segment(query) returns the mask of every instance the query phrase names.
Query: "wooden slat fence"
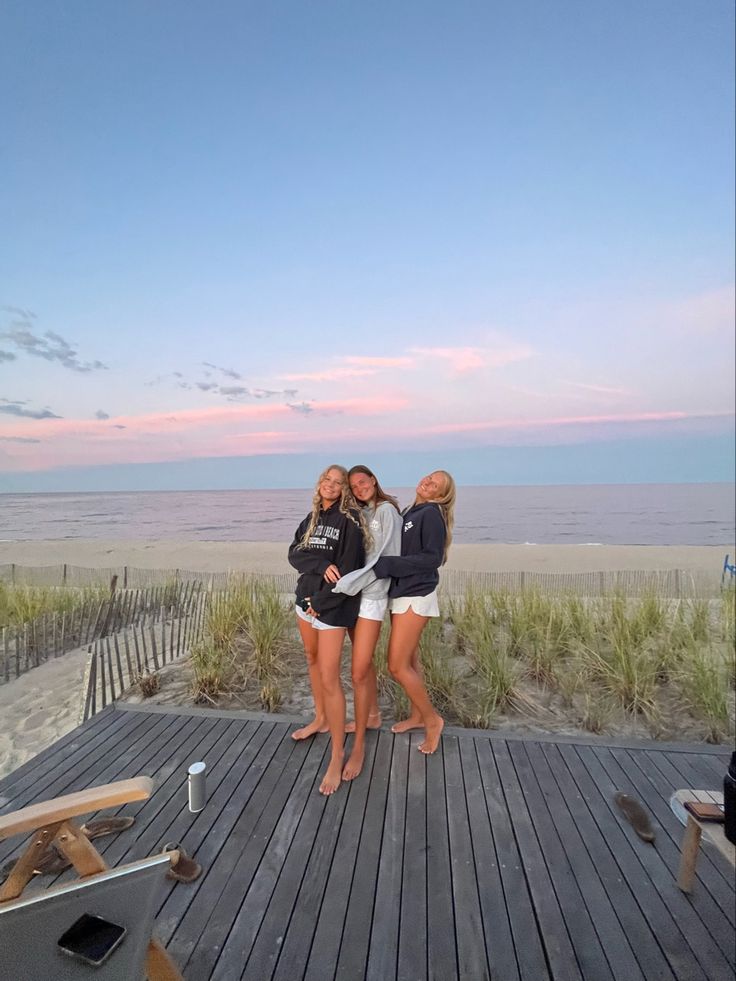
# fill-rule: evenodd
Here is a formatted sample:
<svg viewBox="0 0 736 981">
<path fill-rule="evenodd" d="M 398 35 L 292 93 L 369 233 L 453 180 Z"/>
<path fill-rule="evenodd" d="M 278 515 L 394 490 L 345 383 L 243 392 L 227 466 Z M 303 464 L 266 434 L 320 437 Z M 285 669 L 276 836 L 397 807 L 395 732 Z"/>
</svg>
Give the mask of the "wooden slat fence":
<svg viewBox="0 0 736 981">
<path fill-rule="evenodd" d="M 159 621 L 164 610 L 168 616 L 178 619 L 188 614 L 202 591 L 202 584 L 194 580 L 181 583 L 135 589 L 115 590 L 103 600 L 85 599 L 80 605 L 62 613 L 48 613 L 20 625 L 5 625 L 0 631 L 0 684 L 6 683 L 46 661 L 120 631 L 124 628 L 144 622 L 149 623 Z"/>
<path fill-rule="evenodd" d="M 168 664 L 185 656 L 203 635 L 207 605 L 211 600 L 211 595 L 199 589 L 192 593 L 191 602 L 185 607 L 171 607 L 143 613 L 139 621 L 120 630 L 98 637 L 89 645 L 84 687 L 84 701 L 80 722 L 85 721 L 115 701 L 141 677 L 155 673 Z"/>
<path fill-rule="evenodd" d="M 721 568 L 712 572 L 701 570 L 638 570 L 598 571 L 582 573 L 495 572 L 441 569 L 441 587 L 448 595 L 459 595 L 470 589 L 518 591 L 532 587 L 547 595 L 577 594 L 583 596 L 599 596 L 618 591 L 630 597 L 652 594 L 667 598 L 715 598 L 721 594 Z M 178 569 L 143 569 L 126 566 L 106 569 L 93 569 L 69 565 L 35 567 L 7 564 L 0 566 L 0 582 L 53 586 L 87 586 L 106 583 L 115 575 L 123 589 L 161 587 L 176 588 L 183 583 L 196 582 L 212 590 L 224 590 L 235 580 L 248 578 L 248 574 L 233 572 L 208 572 Z M 258 574 L 259 579 L 273 583 L 282 594 L 294 592 L 297 577 L 295 571 L 276 574 Z"/>
</svg>

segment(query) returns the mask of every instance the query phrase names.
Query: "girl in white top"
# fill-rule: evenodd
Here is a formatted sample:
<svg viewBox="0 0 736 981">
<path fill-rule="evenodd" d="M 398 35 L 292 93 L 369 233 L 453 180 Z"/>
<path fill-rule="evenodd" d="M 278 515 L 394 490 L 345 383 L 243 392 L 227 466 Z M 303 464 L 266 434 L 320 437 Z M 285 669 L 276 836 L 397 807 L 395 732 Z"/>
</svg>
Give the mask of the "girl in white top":
<svg viewBox="0 0 736 981">
<path fill-rule="evenodd" d="M 342 773 L 343 780 L 352 780 L 360 774 L 364 761 L 366 728 L 378 729 L 382 723 L 377 700 L 377 685 L 373 657 L 388 603 L 389 578 L 377 579 L 372 570 L 375 563 L 382 556 L 400 555 L 402 521 L 396 500 L 384 492 L 372 471 L 363 464 L 351 468 L 348 473 L 350 488 L 355 499 L 362 508 L 373 542 L 367 543 L 366 565 L 341 577 L 332 591 L 352 595 L 361 594 L 361 603 L 355 627 L 349 630 L 352 646 L 352 677 L 354 693 L 355 726 L 346 729 L 355 733 L 352 751 Z"/>
</svg>

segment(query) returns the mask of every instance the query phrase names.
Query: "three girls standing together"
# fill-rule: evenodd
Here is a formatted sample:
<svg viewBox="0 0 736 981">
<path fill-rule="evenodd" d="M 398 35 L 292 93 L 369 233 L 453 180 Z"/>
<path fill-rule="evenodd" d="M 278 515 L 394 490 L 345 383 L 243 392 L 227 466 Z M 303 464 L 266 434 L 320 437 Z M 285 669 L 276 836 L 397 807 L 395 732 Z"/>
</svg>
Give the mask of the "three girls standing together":
<svg viewBox="0 0 736 981">
<path fill-rule="evenodd" d="M 352 780 L 362 771 L 366 729 L 381 726 L 373 657 L 387 607 L 392 615 L 387 667 L 393 678 L 402 685 L 411 703 L 410 717 L 391 728 L 396 733 L 424 727 L 425 737 L 418 749 L 432 754 L 438 746 L 444 722 L 432 705 L 423 682 L 419 660 L 419 640 L 429 618 L 439 616 L 437 593 L 439 569 L 446 559 L 452 533 L 455 495 L 454 479 L 445 471 L 435 471 L 418 482 L 414 503 L 401 514 L 395 499 L 385 493 L 369 468 L 359 465 L 348 471 L 336 464 L 327 468 L 318 478 L 310 514 L 300 523 L 289 551 L 289 562 L 299 573 L 296 594 L 297 621 L 304 647 L 315 708 L 315 720 L 292 734 L 297 741 L 328 730 L 331 737 L 331 759 L 319 789 L 326 796 L 337 790 L 342 780 Z M 340 661 L 346 629 L 351 637 L 355 719 L 353 748 L 348 761 L 344 761 L 345 699 L 340 679 Z"/>
</svg>

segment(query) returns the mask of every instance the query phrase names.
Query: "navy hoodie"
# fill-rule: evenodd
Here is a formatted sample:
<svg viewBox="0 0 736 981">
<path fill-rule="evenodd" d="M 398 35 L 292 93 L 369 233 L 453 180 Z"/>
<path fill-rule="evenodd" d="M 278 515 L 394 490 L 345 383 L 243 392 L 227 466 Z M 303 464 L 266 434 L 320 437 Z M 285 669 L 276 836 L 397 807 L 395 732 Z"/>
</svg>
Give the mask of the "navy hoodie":
<svg viewBox="0 0 736 981">
<path fill-rule="evenodd" d="M 401 556 L 381 556 L 373 568 L 377 578 L 391 577 L 392 581 L 388 594 L 390 598 L 409 596 L 426 596 L 435 590 L 439 582 L 439 568 L 443 561 L 447 530 L 439 506 L 432 502 L 421 502 L 410 507 L 403 515 L 401 546 Z"/>
<path fill-rule="evenodd" d="M 329 626 L 351 627 L 355 625 L 360 607 L 360 595 L 350 596 L 333 592 L 333 584 L 325 581 L 323 577 L 327 568 L 334 563 L 342 575 L 362 567 L 366 563 L 363 536 L 359 526 L 357 513 L 352 511 L 355 521 L 339 510 L 340 501 L 336 501 L 326 510 L 320 510 L 318 522 L 306 548 L 299 547 L 301 540 L 311 520 L 311 513 L 300 523 L 288 553 L 289 563 L 300 573 L 296 590 L 296 601 L 299 605 L 303 599 L 310 597 L 313 610 L 319 614 L 319 620 Z"/>
</svg>

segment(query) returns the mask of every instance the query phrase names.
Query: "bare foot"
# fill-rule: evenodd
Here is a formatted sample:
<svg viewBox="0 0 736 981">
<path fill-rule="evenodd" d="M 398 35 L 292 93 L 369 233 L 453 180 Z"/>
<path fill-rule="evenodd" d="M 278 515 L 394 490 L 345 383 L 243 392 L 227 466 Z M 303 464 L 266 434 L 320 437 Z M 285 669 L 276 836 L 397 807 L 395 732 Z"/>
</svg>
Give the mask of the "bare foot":
<svg viewBox="0 0 736 981">
<path fill-rule="evenodd" d="M 421 716 L 412 714 L 410 717 L 405 720 L 395 723 L 391 728 L 392 733 L 403 733 L 414 729 L 423 728 L 424 724 Z"/>
<path fill-rule="evenodd" d="M 360 773 L 362 769 L 364 761 L 364 749 L 353 749 L 353 750 L 342 772 L 342 779 L 348 781 L 357 777 Z"/>
<path fill-rule="evenodd" d="M 343 766 L 343 762 L 341 758 L 336 760 L 331 760 L 327 770 L 321 782 L 319 790 L 321 794 L 328 796 L 332 794 L 339 788 L 341 781 L 341 773 Z"/>
<path fill-rule="evenodd" d="M 382 722 L 382 717 L 380 711 L 376 713 L 369 713 L 368 722 L 366 728 L 372 730 L 380 729 Z M 355 732 L 355 721 L 349 721 L 345 727 L 345 733 L 351 733 Z"/>
<path fill-rule="evenodd" d="M 444 727 L 444 720 L 438 714 L 432 723 L 425 726 L 425 739 L 418 747 L 420 751 L 426 755 L 434 753 L 439 745 L 441 734 Z"/>
<path fill-rule="evenodd" d="M 307 725 L 291 733 L 292 740 L 298 741 L 306 739 L 317 733 L 324 733 L 329 731 L 327 724 L 316 719 Z"/>
</svg>

